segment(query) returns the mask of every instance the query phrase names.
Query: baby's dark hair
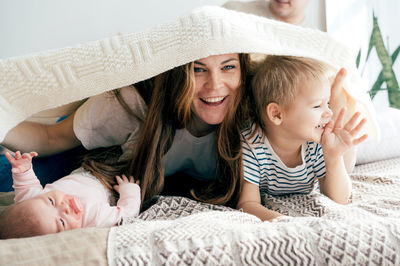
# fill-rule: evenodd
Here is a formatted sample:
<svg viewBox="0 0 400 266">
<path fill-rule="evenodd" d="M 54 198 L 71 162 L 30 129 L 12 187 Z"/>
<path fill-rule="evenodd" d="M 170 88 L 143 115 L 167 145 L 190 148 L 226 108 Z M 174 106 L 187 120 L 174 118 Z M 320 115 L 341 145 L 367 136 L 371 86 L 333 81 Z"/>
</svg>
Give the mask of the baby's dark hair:
<svg viewBox="0 0 400 266">
<path fill-rule="evenodd" d="M 20 202 L 7 207 L 4 211 L 0 213 L 0 239 L 19 238 L 29 237 L 41 235 L 44 233 L 40 231 L 39 220 L 37 214 L 33 212 L 30 208 L 24 208 L 23 202 Z"/>
</svg>

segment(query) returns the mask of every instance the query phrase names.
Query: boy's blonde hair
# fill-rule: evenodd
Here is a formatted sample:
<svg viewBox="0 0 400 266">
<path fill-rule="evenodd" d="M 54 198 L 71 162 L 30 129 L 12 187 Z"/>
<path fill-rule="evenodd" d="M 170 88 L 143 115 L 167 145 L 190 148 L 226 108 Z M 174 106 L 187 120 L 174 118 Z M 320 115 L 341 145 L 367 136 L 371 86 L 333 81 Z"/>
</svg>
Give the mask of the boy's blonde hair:
<svg viewBox="0 0 400 266">
<path fill-rule="evenodd" d="M 312 79 L 322 80 L 327 79 L 331 82 L 333 75 L 333 69 L 323 62 L 310 58 L 290 56 L 282 56 L 270 55 L 265 58 L 258 67 L 252 81 L 252 90 L 255 106 L 256 115 L 255 119 L 264 131 L 266 130 L 265 120 L 267 121 L 266 107 L 271 103 L 276 103 L 284 108 L 288 107 L 295 99 L 299 87 L 307 83 L 307 80 Z"/>
</svg>

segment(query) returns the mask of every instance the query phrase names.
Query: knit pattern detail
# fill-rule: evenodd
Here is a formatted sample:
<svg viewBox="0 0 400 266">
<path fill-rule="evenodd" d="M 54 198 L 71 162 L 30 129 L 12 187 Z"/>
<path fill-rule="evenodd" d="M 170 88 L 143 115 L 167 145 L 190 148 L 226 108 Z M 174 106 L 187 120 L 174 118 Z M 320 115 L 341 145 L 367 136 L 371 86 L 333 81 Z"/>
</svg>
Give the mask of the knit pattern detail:
<svg viewBox="0 0 400 266">
<path fill-rule="evenodd" d="M 279 197 L 265 197 L 266 204 L 269 208 L 290 216 L 278 222 L 262 222 L 255 216 L 225 207 L 201 203 L 180 197 L 159 197 L 155 204 L 135 218 L 126 218 L 121 226 L 111 228 L 108 240 L 108 261 L 110 265 L 400 265 L 400 259 L 400 159 L 400 158 L 357 167 L 352 175 L 353 189 L 351 204 L 341 205 L 316 192 L 306 195 L 291 195 Z"/>
<path fill-rule="evenodd" d="M 196 9 L 182 17 L 150 29 L 140 32 L 115 36 L 105 39 L 54 50 L 45 51 L 40 53 L 0 60 L 0 142 L 10 129 L 37 112 L 60 106 L 107 91 L 125 86 L 151 77 L 183 64 L 211 55 L 237 52 L 290 55 L 311 57 L 326 62 L 335 68 L 346 67 L 349 73 L 348 93 L 362 104 L 362 109 L 368 115 L 373 112 L 372 105 L 367 93 L 361 93 L 362 82 L 355 66 L 355 54 L 344 45 L 335 40 L 325 33 L 316 30 L 304 28 L 215 6 L 209 6 Z M 372 124 L 371 129 L 375 132 L 376 127 Z M 369 119 L 370 123 L 374 123 L 375 119 Z"/>
</svg>

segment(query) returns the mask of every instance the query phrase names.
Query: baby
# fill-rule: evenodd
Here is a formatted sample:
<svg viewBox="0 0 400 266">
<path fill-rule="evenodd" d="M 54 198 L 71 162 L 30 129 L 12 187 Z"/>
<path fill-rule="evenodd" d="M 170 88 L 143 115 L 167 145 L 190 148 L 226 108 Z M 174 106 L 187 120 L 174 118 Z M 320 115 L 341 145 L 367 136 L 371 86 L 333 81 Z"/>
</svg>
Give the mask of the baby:
<svg viewBox="0 0 400 266">
<path fill-rule="evenodd" d="M 5 154 L 12 166 L 15 195 L 14 204 L 3 211 L 0 215 L 0 239 L 27 237 L 61 232 L 83 227 L 110 227 L 118 224 L 123 216 L 137 216 L 140 209 L 140 192 L 139 181 L 135 182 L 132 176 L 128 179 L 125 175 L 116 177 L 117 184 L 113 188 L 121 195 L 115 207 L 111 206 L 113 199 L 111 192 L 106 189 L 104 185 L 88 172 L 81 168 L 43 188 L 32 169 L 32 157 L 39 155 L 35 152 L 21 154 L 18 150 L 13 158 L 9 152 Z"/>
<path fill-rule="evenodd" d="M 330 77 L 328 67 L 319 61 L 307 58 L 283 56 L 268 56 L 261 64 L 252 82 L 252 88 L 255 107 L 254 124 L 242 133 L 244 139 L 243 152 L 244 176 L 245 180 L 237 207 L 257 216 L 263 220 L 273 220 L 282 214 L 268 209 L 261 204 L 261 195 L 266 193 L 273 196 L 294 193 L 310 193 L 314 187 L 314 182 L 319 184 L 320 191 L 336 202 L 344 204 L 348 202 L 351 191 L 351 182 L 344 163 L 343 155 L 348 151 L 366 139 L 367 135 L 357 137 L 367 120 L 363 119 L 359 122 L 360 113 L 353 114 L 349 121 L 343 125 L 344 109 L 340 110 L 336 121 L 332 121 L 332 112 L 329 105 L 330 93 Z"/>
</svg>

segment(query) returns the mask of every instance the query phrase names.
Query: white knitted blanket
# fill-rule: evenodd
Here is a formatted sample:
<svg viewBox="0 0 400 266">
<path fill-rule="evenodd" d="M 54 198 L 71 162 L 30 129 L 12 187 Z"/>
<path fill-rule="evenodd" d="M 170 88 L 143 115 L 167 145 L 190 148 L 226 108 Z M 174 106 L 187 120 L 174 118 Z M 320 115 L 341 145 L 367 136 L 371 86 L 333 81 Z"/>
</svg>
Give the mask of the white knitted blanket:
<svg viewBox="0 0 400 266">
<path fill-rule="evenodd" d="M 355 67 L 355 55 L 347 48 L 324 33 L 316 30 L 303 28 L 255 16 L 228 10 L 218 7 L 202 7 L 176 20 L 142 32 L 120 35 L 105 39 L 70 47 L 2 60 L 0 62 L 0 142 L 10 129 L 35 113 L 79 100 L 113 89 L 128 85 L 148 78 L 180 65 L 215 54 L 238 52 L 291 55 L 311 57 L 324 61 L 336 68 L 345 67 L 349 70 L 349 83 L 346 91 L 360 103 L 359 107 L 369 119 L 370 135 L 377 135 L 371 102 L 367 94 L 362 92 L 363 85 Z"/>
<path fill-rule="evenodd" d="M 126 219 L 123 225 L 111 229 L 109 234 L 107 259 L 110 265 L 328 265 L 400 265 L 400 158 L 358 166 L 352 176 L 353 184 L 352 204 L 340 205 L 315 192 L 309 195 L 295 195 L 273 198 L 266 198 L 266 204 L 269 208 L 291 216 L 282 221 L 273 223 L 262 222 L 254 216 L 224 207 L 204 204 L 180 197 L 160 197 L 154 205 L 134 219 Z"/>
</svg>

